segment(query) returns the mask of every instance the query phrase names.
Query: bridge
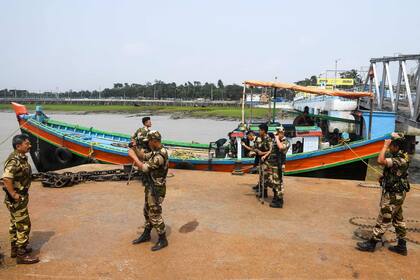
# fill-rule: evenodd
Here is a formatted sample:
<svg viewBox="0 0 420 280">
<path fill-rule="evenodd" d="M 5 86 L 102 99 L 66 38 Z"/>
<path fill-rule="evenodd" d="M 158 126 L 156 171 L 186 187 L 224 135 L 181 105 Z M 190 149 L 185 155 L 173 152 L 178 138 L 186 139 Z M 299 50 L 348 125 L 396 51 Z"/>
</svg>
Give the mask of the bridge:
<svg viewBox="0 0 420 280">
<path fill-rule="evenodd" d="M 420 135 L 420 54 L 414 54 L 412 55 L 401 55 L 389 57 L 373 58 L 370 61 L 370 68 L 364 84 L 366 90 L 369 88 L 374 94 L 373 105 L 373 109 L 395 112 L 397 117 L 397 130 L 412 135 Z M 418 62 L 416 72 L 410 75 L 407 71 L 407 61 Z M 392 76 L 393 70 L 391 66 L 398 67 L 397 82 L 394 88 Z M 370 100 L 362 100 L 359 105 L 365 108 L 370 108 Z M 382 76 L 380 81 L 378 75 L 378 64 L 382 64 Z"/>
</svg>

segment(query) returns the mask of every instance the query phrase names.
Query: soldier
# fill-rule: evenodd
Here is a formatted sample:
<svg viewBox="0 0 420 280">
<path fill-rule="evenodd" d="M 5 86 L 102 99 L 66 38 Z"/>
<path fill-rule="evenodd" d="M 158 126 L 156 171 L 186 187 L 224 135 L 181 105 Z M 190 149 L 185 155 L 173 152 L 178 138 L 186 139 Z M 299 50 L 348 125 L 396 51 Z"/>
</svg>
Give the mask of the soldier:
<svg viewBox="0 0 420 280">
<path fill-rule="evenodd" d="M 143 127 L 136 130 L 131 139 L 132 146 L 136 146 L 140 148 L 147 148 L 147 135 L 150 130 L 152 125 L 151 118 L 149 117 L 143 117 L 142 119 Z"/>
<path fill-rule="evenodd" d="M 241 143 L 244 149 L 244 157 L 252 157 L 255 155 L 252 153 L 256 137 L 253 131 L 249 131 L 246 133 L 246 137 L 243 139 L 242 139 Z"/>
<path fill-rule="evenodd" d="M 11 218 L 10 221 L 9 233 L 11 245 L 11 257 L 16 259 L 17 264 L 31 264 L 39 262 L 39 259 L 30 255 L 32 248 L 28 246 L 31 227 L 31 223 L 27 206 L 28 206 L 29 196 L 28 191 L 31 184 L 31 168 L 26 155 L 29 151 L 31 147 L 28 134 L 21 134 L 13 137 L 12 143 L 14 150 L 9 156 L 5 162 L 4 167 L 3 179 L 5 187 L 2 188 L 6 192 L 5 203 L 10 213 Z"/>
<path fill-rule="evenodd" d="M 278 208 L 282 208 L 284 203 L 283 196 L 284 192 L 283 173 L 285 169 L 286 155 L 287 152 L 290 147 L 290 143 L 285 136 L 283 125 L 276 128 L 277 133 L 275 135 L 275 142 L 273 145 L 273 150 L 268 160 L 270 164 L 271 170 L 269 173 L 269 178 L 268 182 L 270 187 L 272 187 L 274 195 L 269 207 Z"/>
<path fill-rule="evenodd" d="M 144 161 L 140 161 L 136 154 L 133 150 L 129 150 L 129 155 L 133 160 L 135 164 L 145 175 L 143 179 L 143 183 L 145 187 L 145 198 L 144 211 L 145 222 L 144 231 L 137 239 L 133 240 L 132 244 L 139 244 L 145 242 L 150 241 L 152 228 L 155 228 L 159 236 L 159 240 L 151 249 L 152 251 L 156 251 L 168 246 L 168 242 L 166 238 L 166 230 L 162 215 L 162 205 L 166 192 L 166 178 L 169 164 L 167 151 L 161 144 L 161 134 L 157 131 L 150 131 L 148 134 L 148 144 L 151 151 L 144 155 Z"/>
<path fill-rule="evenodd" d="M 272 150 L 272 140 L 268 133 L 268 128 L 267 124 L 260 124 L 259 127 L 259 135 L 256 139 L 255 144 L 255 148 L 254 150 L 260 158 L 260 162 L 259 163 L 261 167 L 264 176 L 260 176 L 259 181 L 260 185 L 264 179 L 264 188 L 263 193 L 259 193 L 259 197 L 267 197 L 267 193 L 268 173 L 270 171 L 271 167 L 270 163 L 266 159 L 269 157 Z M 254 187 L 258 192 L 258 185 Z"/>
<path fill-rule="evenodd" d="M 384 167 L 383 175 L 380 180 L 382 191 L 380 206 L 380 210 L 375 227 L 373 229 L 372 237 L 367 241 L 357 243 L 357 250 L 373 252 L 376 248 L 376 244 L 381 241 L 383 235 L 392 224 L 394 226 L 398 240 L 398 244 L 389 248 L 390 251 L 403 255 L 407 255 L 406 238 L 406 227 L 403 216 L 403 205 L 407 192 L 411 189 L 407 178 L 408 174 L 409 160 L 408 155 L 404 150 L 404 137 L 400 134 L 392 133 L 392 139 L 385 140 L 384 145 L 378 157 L 378 164 L 383 165 Z M 389 153 L 386 152 L 389 148 Z"/>
<path fill-rule="evenodd" d="M 229 132 L 228 135 L 229 140 L 227 145 L 226 147 L 226 151 L 229 157 L 234 158 L 238 157 L 237 156 L 237 149 L 238 149 L 237 145 L 236 138 L 232 136 L 232 132 Z"/>
<path fill-rule="evenodd" d="M 303 114 L 300 115 L 295 118 L 293 122 L 293 125 L 298 126 L 312 126 L 314 125 L 314 121 L 309 115 L 309 108 L 310 107 L 306 106 L 304 108 Z"/>
</svg>

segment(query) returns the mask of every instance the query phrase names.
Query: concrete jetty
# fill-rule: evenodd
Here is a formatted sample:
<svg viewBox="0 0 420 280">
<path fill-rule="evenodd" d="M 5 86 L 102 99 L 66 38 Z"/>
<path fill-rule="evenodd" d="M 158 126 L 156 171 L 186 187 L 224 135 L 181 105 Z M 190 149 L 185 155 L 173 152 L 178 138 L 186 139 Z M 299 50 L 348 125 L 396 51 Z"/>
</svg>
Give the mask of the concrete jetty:
<svg viewBox="0 0 420 280">
<path fill-rule="evenodd" d="M 354 216 L 377 217 L 380 189 L 359 187 L 357 181 L 352 181 L 289 177 L 285 178 L 285 209 L 273 209 L 268 206 L 272 193 L 264 205 L 260 204 L 251 189 L 257 179 L 257 175 L 233 176 L 227 173 L 171 170 L 167 188 L 167 196 L 163 205 L 165 222 L 168 228 L 169 247 L 157 252 L 150 252 L 151 243 L 132 246 L 131 242 L 142 230 L 143 188 L 139 182 L 133 181 L 127 187 L 126 182 L 90 182 L 63 189 L 44 189 L 39 182 L 34 182 L 30 192 L 30 212 L 32 221 L 31 244 L 42 261 L 34 265 L 16 265 L 14 260 L 9 257 L 8 230 L 9 214 L 5 206 L 0 207 L 0 239 L 1 251 L 7 255 L 0 270 L 0 279 L 277 279 L 288 278 L 327 279 L 418 279 L 420 272 L 420 246 L 409 242 L 409 255 L 405 257 L 388 252 L 386 243 L 374 253 L 359 252 L 354 248 L 357 241 L 353 234 L 357 227 L 349 223 L 349 219 Z M 420 185 L 413 185 L 413 190 L 408 194 L 404 209 L 406 219 L 420 220 Z M 76 166 L 72 171 L 103 169 L 104 165 Z M 408 237 L 420 241 L 420 232 L 410 232 Z M 394 238 L 390 232 L 385 238 Z M 155 232 L 151 241 L 156 242 Z"/>
</svg>

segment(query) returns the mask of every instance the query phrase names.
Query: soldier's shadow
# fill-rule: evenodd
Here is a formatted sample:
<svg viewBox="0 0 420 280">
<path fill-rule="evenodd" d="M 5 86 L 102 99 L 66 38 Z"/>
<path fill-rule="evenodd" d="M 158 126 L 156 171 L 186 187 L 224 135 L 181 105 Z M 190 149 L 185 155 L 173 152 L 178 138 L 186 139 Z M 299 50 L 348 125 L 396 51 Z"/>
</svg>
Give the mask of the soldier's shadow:
<svg viewBox="0 0 420 280">
<path fill-rule="evenodd" d="M 35 231 L 30 235 L 32 235 L 30 239 L 30 243 L 33 249 L 33 251 L 35 255 L 40 253 L 40 251 L 43 245 L 47 243 L 49 240 L 55 233 L 54 231 Z"/>
</svg>

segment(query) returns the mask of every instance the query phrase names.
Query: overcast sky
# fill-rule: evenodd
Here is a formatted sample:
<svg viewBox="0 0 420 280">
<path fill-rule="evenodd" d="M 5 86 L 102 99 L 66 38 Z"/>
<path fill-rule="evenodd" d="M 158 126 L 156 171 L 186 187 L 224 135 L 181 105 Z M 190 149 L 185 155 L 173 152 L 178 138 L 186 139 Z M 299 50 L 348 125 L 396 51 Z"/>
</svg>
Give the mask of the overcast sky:
<svg viewBox="0 0 420 280">
<path fill-rule="evenodd" d="M 111 87 L 114 82 L 143 83 L 157 79 L 167 82 L 204 81 L 216 82 L 220 78 L 226 83 L 239 83 L 247 79 L 272 80 L 276 75 L 280 81 L 293 82 L 313 74 L 317 75 L 327 69 L 334 69 L 334 60 L 340 58 L 338 69 L 368 67 L 370 58 L 392 55 L 396 53 L 420 53 L 420 1 L 353 1 L 275 1 L 221 1 L 217 0 L 201 1 L 111 1 L 97 0 L 39 1 L 0 0 L 0 88 L 25 88 L 34 91 L 96 89 Z"/>
</svg>

